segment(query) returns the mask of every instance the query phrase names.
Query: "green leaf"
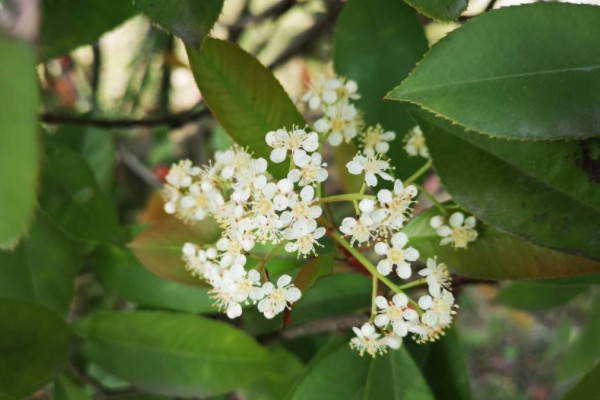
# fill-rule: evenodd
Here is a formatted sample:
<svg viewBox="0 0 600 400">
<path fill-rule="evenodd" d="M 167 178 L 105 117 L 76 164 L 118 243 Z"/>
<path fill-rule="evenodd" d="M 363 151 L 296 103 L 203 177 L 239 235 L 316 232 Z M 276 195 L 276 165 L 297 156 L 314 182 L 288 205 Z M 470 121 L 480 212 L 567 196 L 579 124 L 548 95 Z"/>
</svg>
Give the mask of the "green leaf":
<svg viewBox="0 0 600 400">
<path fill-rule="evenodd" d="M 563 398 L 563 400 L 576 400 L 591 399 L 595 398 L 600 390 L 600 364 L 598 364 L 590 371 L 577 383 L 575 387 L 568 391 Z"/>
<path fill-rule="evenodd" d="M 65 375 L 62 375 L 55 381 L 54 386 L 53 400 L 92 400 L 92 397 L 86 392 L 84 388 L 80 386 L 72 380 Z"/>
<path fill-rule="evenodd" d="M 3 116 L 0 121 L 0 198 L 0 249 L 14 247 L 20 238 L 26 231 L 34 211 L 36 194 L 38 167 L 38 146 L 37 133 L 38 87 L 35 67 L 37 63 L 35 50 L 29 44 L 9 39 L 0 32 L 0 53 L 4 56 L 0 65 L 0 108 Z"/>
<path fill-rule="evenodd" d="M 208 313 L 217 311 L 211 306 L 212 301 L 209 297 L 206 289 L 193 287 L 164 279 L 159 277 L 143 267 L 131 252 L 125 249 L 115 246 L 106 245 L 96 250 L 90 257 L 90 263 L 106 285 L 122 297 L 141 306 L 151 307 L 196 313 Z"/>
<path fill-rule="evenodd" d="M 0 251 L 0 296 L 27 299 L 38 303 L 49 308 L 62 316 L 67 315 L 74 292 L 77 261 L 72 250 L 72 242 L 68 240 L 59 228 L 42 212 L 38 211 L 30 230 L 29 237 L 21 242 L 17 248 L 12 251 Z"/>
<path fill-rule="evenodd" d="M 468 0 L 403 0 L 422 14 L 437 20 L 444 21 L 451 21 L 456 19 L 460 16 L 462 12 L 466 10 L 468 4 Z"/>
<path fill-rule="evenodd" d="M 600 178 L 595 171 L 585 166 L 591 149 L 600 146 L 600 141 L 594 138 L 586 141 L 535 141 L 525 142 L 496 139 L 468 131 L 423 111 L 414 114 L 425 135 L 434 165 L 445 187 L 455 201 L 473 213 L 476 217 L 501 229 L 518 235 L 538 245 L 600 260 Z"/>
<path fill-rule="evenodd" d="M 269 353 L 246 334 L 227 324 L 191 315 L 171 314 L 163 312 L 138 312 L 120 313 L 115 312 L 95 315 L 77 324 L 77 330 L 84 339 L 81 349 L 82 354 L 111 373 L 122 378 L 143 389 L 159 394 L 187 397 L 198 397 L 223 393 L 246 385 L 264 375 L 270 359 Z"/>
<path fill-rule="evenodd" d="M 558 365 L 557 374 L 560 379 L 574 378 L 588 371 L 596 362 L 600 354 L 600 296 L 596 296 L 591 307 L 591 312 L 585 324 L 579 334 L 567 349 L 563 361 Z"/>
<path fill-rule="evenodd" d="M 281 85 L 269 70 L 253 57 L 233 43 L 206 37 L 200 53 L 188 47 L 187 52 L 196 82 L 206 103 L 214 115 L 232 138 L 241 146 L 248 147 L 255 157 L 262 157 L 268 160 L 271 149 L 265 142 L 266 132 L 284 127 L 291 129 L 292 125 L 305 127 L 305 121 Z M 283 177 L 287 172 L 288 165 L 284 163 L 277 164 L 269 162 L 270 172 L 277 177 Z"/>
<path fill-rule="evenodd" d="M 187 242 L 199 244 L 208 244 L 216 241 L 220 235 L 216 223 L 212 220 L 206 220 L 196 226 L 188 225 L 173 217 L 167 217 L 147 229 L 139 235 L 128 245 L 144 267 L 159 276 L 180 283 L 193 286 L 206 286 L 201 280 L 193 276 L 185 269 L 185 265 L 182 259 L 182 247 Z"/>
<path fill-rule="evenodd" d="M 367 356 L 361 357 L 344 342 L 339 348 L 321 358 L 312 368 L 308 368 L 306 373 L 293 389 L 288 398 L 293 400 L 314 399 L 324 398 L 325 393 L 328 400 L 345 399 L 389 399 L 434 400 L 433 396 L 418 368 L 405 348 L 390 351 L 388 354 L 374 358 Z"/>
<path fill-rule="evenodd" d="M 597 95 L 600 90 L 600 54 L 596 50 L 600 33 L 600 8 L 589 5 L 579 5 L 551 2 L 503 8 L 482 14 L 451 33 L 432 48 L 407 79 L 387 95 L 388 99 L 412 102 L 434 113 L 445 117 L 467 128 L 497 137 L 523 139 L 579 139 L 600 135 L 600 122 Z"/>
<path fill-rule="evenodd" d="M 182 39 L 185 44 L 194 48 L 199 48 L 204 37 L 210 32 L 220 13 L 223 6 L 223 0 L 205 0 L 201 1 L 189 0 L 134 0 L 134 4 L 146 15 L 153 21 L 166 30 Z"/>
<path fill-rule="evenodd" d="M 283 348 L 277 348 L 272 351 L 271 360 L 271 366 L 264 378 L 254 383 L 241 391 L 242 397 L 247 400 L 282 400 L 288 392 L 290 387 L 300 375 L 303 371 L 303 365 L 298 358 L 288 351 Z"/>
<path fill-rule="evenodd" d="M 418 157 L 409 157 L 403 147 L 403 137 L 414 124 L 407 112 L 405 105 L 383 101 L 383 97 L 398 81 L 406 77 L 427 50 L 427 44 L 422 25 L 413 10 L 402 2 L 397 0 L 350 0 L 345 6 L 336 25 L 334 61 L 336 72 L 358 82 L 361 98 L 355 102 L 364 114 L 365 124 L 372 126 L 380 123 L 384 129 L 395 131 L 397 137 L 392 143 L 388 154 L 399 178 L 405 178 L 420 167 L 424 161 Z"/>
<path fill-rule="evenodd" d="M 18 400 L 16 399 L 15 398 L 2 393 L 0 393 L 0 400 Z"/>
<path fill-rule="evenodd" d="M 407 224 L 403 231 L 408 235 L 411 245 L 419 251 L 421 260 L 436 256 L 452 270 L 462 275 L 475 278 L 506 280 L 556 278 L 581 275 L 577 280 L 570 280 L 562 283 L 593 283 L 598 281 L 598 276 L 583 276 L 589 274 L 600 273 L 600 263 L 595 261 L 555 251 L 537 246 L 516 236 L 505 233 L 479 221 L 476 228 L 479 234 L 478 238 L 469 244 L 467 248 L 454 250 L 452 246 L 441 246 L 439 237 L 436 232 L 429 224 L 431 217 L 442 214 L 435 208 L 430 208 L 414 218 Z M 556 284 L 561 283 L 562 279 L 549 281 Z"/>
<path fill-rule="evenodd" d="M 590 285 L 553 284 L 534 282 L 515 282 L 502 287 L 493 300 L 503 305 L 513 308 L 524 310 L 544 310 L 565 304 L 577 296 L 589 289 Z"/>
<path fill-rule="evenodd" d="M 109 130 L 95 127 L 88 127 L 73 125 L 62 125 L 52 136 L 56 143 L 68 147 L 76 152 L 85 159 L 93 171 L 98 182 L 105 193 L 110 193 L 113 180 L 115 160 L 115 150 L 114 137 L 115 133 Z"/>
<path fill-rule="evenodd" d="M 442 338 L 432 343 L 421 345 L 411 342 L 410 349 L 416 362 L 420 367 L 430 387 L 436 398 L 447 400 L 467 400 L 471 399 L 471 394 L 468 373 L 462 351 L 459 343 L 457 334 L 455 329 L 448 329 Z"/>
<path fill-rule="evenodd" d="M 0 355 L 0 392 L 19 398 L 26 397 L 42 387 L 56 375 L 67 361 L 69 353 L 70 330 L 66 324 L 48 309 L 27 300 L 0 298 Z"/>
<path fill-rule="evenodd" d="M 45 60 L 65 54 L 79 46 L 95 42 L 104 33 L 113 29 L 137 13 L 130 1 L 114 0 L 90 0 L 84 1 L 62 0 L 42 0 L 42 11 L 41 58 Z"/>
<path fill-rule="evenodd" d="M 91 168 L 82 157 L 69 148 L 51 144 L 47 146 L 43 169 L 43 176 L 42 191 L 40 195 L 40 205 L 57 223 L 63 229 L 75 237 L 85 240 L 121 244 L 126 241 L 126 235 L 119 222 L 116 210 L 111 201 L 102 191 Z"/>
</svg>

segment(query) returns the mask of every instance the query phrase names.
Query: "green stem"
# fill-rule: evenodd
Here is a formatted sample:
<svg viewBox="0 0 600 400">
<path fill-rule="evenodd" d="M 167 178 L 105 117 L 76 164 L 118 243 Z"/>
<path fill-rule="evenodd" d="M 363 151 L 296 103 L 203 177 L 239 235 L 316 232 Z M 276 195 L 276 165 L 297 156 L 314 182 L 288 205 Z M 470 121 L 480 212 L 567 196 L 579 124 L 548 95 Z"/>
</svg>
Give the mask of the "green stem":
<svg viewBox="0 0 600 400">
<path fill-rule="evenodd" d="M 370 320 L 373 321 L 377 313 L 377 308 L 375 300 L 376 296 L 377 298 L 378 290 L 378 278 L 374 275 L 372 278 L 372 286 L 371 313 Z"/>
<path fill-rule="evenodd" d="M 384 276 L 379 273 L 376 268 L 363 254 L 359 252 L 347 241 L 343 238 L 339 232 L 333 230 L 332 237 L 364 266 L 371 274 L 382 282 L 396 293 L 404 293 L 402 289 L 398 285 L 394 284 L 391 280 Z M 416 302 L 408 296 L 409 301 L 415 308 L 418 313 L 422 314 L 423 312 Z"/>
<path fill-rule="evenodd" d="M 376 196 L 357 193 L 350 194 L 346 194 L 329 196 L 319 199 L 318 202 L 320 204 L 336 202 L 353 201 L 360 200 L 366 198 L 370 198 L 374 199 Z"/>
<path fill-rule="evenodd" d="M 430 158 L 423 166 L 412 175 L 404 181 L 403 182 L 404 186 L 410 185 L 410 184 L 414 182 L 422 175 L 427 172 L 432 165 L 432 162 Z"/>
<path fill-rule="evenodd" d="M 448 212 L 444 206 L 431 194 L 427 191 L 425 189 L 422 185 L 418 184 L 414 184 L 424 196 L 425 195 L 434 205 L 439 210 L 445 215 L 448 215 Z"/>
<path fill-rule="evenodd" d="M 264 277 L 268 276 L 266 274 L 266 267 L 268 263 L 285 245 L 285 241 L 282 241 L 273 248 L 268 254 L 263 257 L 262 257 L 260 262 L 257 266 L 256 269 L 262 272 Z"/>
<path fill-rule="evenodd" d="M 404 290 L 418 286 L 419 286 L 428 282 L 427 281 L 426 278 L 422 278 L 405 284 L 400 286 L 401 289 Z"/>
</svg>

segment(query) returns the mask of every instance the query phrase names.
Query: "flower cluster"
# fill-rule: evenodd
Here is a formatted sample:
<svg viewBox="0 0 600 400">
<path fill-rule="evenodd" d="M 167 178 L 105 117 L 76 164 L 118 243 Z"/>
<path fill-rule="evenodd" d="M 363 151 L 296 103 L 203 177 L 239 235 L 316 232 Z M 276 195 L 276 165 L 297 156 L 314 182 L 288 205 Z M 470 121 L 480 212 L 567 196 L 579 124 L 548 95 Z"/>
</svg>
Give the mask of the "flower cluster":
<svg viewBox="0 0 600 400">
<path fill-rule="evenodd" d="M 399 347 L 409 333 L 418 342 L 437 340 L 451 323 L 456 309 L 448 268 L 434 258 L 427 258 L 425 267 L 413 272 L 421 255 L 402 230 L 411 218 L 418 191 L 413 178 L 405 182 L 395 177 L 387 153 L 396 134 L 378 125 L 364 129 L 360 114 L 351 101 L 359 98 L 356 83 L 337 77 L 317 79 L 302 98 L 309 108 L 321 113 L 312 127 L 284 127 L 265 133 L 265 142 L 270 148 L 269 160 L 254 157 L 248 150 L 237 146 L 215 154 L 214 162 L 199 168 L 186 159 L 171 167 L 164 190 L 165 211 L 191 224 L 212 217 L 222 229 L 220 240 L 213 244 L 185 243 L 182 256 L 188 271 L 211 285 L 210 295 L 216 306 L 231 318 L 240 317 L 244 305 L 254 304 L 266 318 L 273 318 L 301 299 L 303 293 L 293 284 L 291 275 L 282 275 L 272 284 L 268 275 L 267 264 L 283 250 L 299 257 L 315 257 L 322 246 L 320 239 L 328 234 L 344 248 L 373 275 L 374 285 L 372 314 L 369 322 L 353 329 L 356 335 L 349 344 L 360 353 L 374 356 Z M 362 176 L 363 184 L 359 192 L 321 198 L 322 186 L 329 176 L 320 150 L 325 141 L 334 146 L 357 138 L 358 152 L 346 166 L 350 174 Z M 432 218 L 431 224 L 442 238 L 442 244 L 451 244 L 456 248 L 463 248 L 477 237 L 474 218 L 455 212 L 449 219 L 449 227 L 441 216 Z M 355 214 L 344 218 L 337 229 L 329 215 L 323 215 L 322 203 L 349 201 L 354 205 Z M 405 150 L 428 157 L 421 132 L 414 129 Z M 289 165 L 285 178 L 275 179 L 269 172 L 269 163 Z M 410 298 L 406 289 L 415 289 L 420 297 Z M 379 294 L 379 282 L 387 285 L 387 291 Z M 393 292 L 389 299 L 384 295 Z"/>
<path fill-rule="evenodd" d="M 405 138 L 405 144 L 404 148 L 408 155 L 413 156 L 420 156 L 424 158 L 429 158 L 429 152 L 425 142 L 425 138 L 420 127 L 416 126 L 409 131 Z"/>
</svg>

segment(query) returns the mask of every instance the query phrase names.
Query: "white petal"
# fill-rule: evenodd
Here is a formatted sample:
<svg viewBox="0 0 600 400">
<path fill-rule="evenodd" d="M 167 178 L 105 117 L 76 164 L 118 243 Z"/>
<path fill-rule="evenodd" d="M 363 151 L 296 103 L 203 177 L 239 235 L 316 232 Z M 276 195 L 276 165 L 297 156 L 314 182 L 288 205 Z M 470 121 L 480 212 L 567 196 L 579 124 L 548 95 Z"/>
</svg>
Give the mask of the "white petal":
<svg viewBox="0 0 600 400">
<path fill-rule="evenodd" d="M 459 212 L 455 212 L 450 216 L 449 221 L 451 227 L 458 227 L 462 226 L 463 223 L 465 218 L 463 214 Z"/>
<path fill-rule="evenodd" d="M 403 184 L 401 180 L 397 179 L 394 184 L 394 190 L 395 194 L 399 195 L 403 193 L 404 189 L 404 188 Z"/>
<path fill-rule="evenodd" d="M 358 162 L 353 160 L 347 163 L 346 166 L 350 174 L 357 175 L 361 174 L 363 170 L 363 165 L 359 164 Z"/>
<path fill-rule="evenodd" d="M 408 238 L 406 234 L 402 232 L 398 232 L 392 236 L 391 241 L 394 247 L 403 248 L 406 244 L 408 242 Z"/>
<path fill-rule="evenodd" d="M 395 294 L 392 298 L 393 303 L 398 306 L 403 307 L 407 305 L 408 303 L 408 298 L 405 294 L 401 293 L 397 293 L 399 294 Z"/>
<path fill-rule="evenodd" d="M 233 302 L 229 304 L 227 308 L 227 314 L 228 318 L 233 319 L 239 317 L 242 313 L 242 308 L 240 304 L 238 303 Z"/>
<path fill-rule="evenodd" d="M 397 335 L 403 337 L 407 335 L 408 333 L 408 329 L 406 324 L 402 321 L 398 321 L 393 324 L 393 332 Z"/>
<path fill-rule="evenodd" d="M 386 327 L 389 322 L 389 318 L 387 315 L 383 314 L 380 314 L 376 316 L 374 320 L 374 324 L 379 327 Z"/>
<path fill-rule="evenodd" d="M 386 298 L 382 296 L 378 296 L 375 298 L 375 302 L 378 308 L 382 310 L 387 309 L 389 306 L 389 304 Z"/>
<path fill-rule="evenodd" d="M 303 202 L 309 202 L 313 200 L 315 192 L 314 188 L 311 186 L 306 186 L 300 191 L 300 196 Z"/>
<path fill-rule="evenodd" d="M 444 221 L 442 216 L 435 216 L 431 218 L 429 222 L 430 226 L 435 229 L 439 229 L 443 224 Z"/>
<path fill-rule="evenodd" d="M 295 287 L 290 287 L 292 288 L 287 289 L 285 295 L 286 300 L 291 303 L 298 301 L 301 297 L 301 290 Z"/>
<path fill-rule="evenodd" d="M 420 297 L 418 301 L 419 307 L 420 307 L 425 310 L 429 309 L 431 306 L 433 302 L 433 300 L 431 296 L 427 295 Z"/>
<path fill-rule="evenodd" d="M 290 284 L 292 280 L 291 276 L 284 274 L 285 275 L 281 275 L 277 281 L 277 287 L 281 288 L 286 286 Z"/>
<path fill-rule="evenodd" d="M 328 143 L 332 146 L 339 146 L 343 140 L 343 136 L 338 132 L 333 132 L 328 138 Z"/>
<path fill-rule="evenodd" d="M 409 261 L 416 261 L 419 257 L 419 251 L 414 248 L 410 247 L 406 249 L 405 250 L 405 259 Z"/>
<path fill-rule="evenodd" d="M 280 192 L 286 194 L 291 193 L 294 187 L 294 186 L 290 179 L 285 178 L 280 180 L 277 184 L 277 186 Z"/>
<path fill-rule="evenodd" d="M 442 237 L 446 237 L 450 235 L 452 233 L 452 229 L 449 227 L 445 225 L 444 225 L 437 230 L 437 234 Z"/>
<path fill-rule="evenodd" d="M 288 173 L 287 178 L 292 182 L 297 182 L 299 181 L 301 177 L 301 173 L 299 169 L 293 169 Z"/>
<path fill-rule="evenodd" d="M 389 251 L 389 246 L 384 242 L 379 242 L 375 244 L 374 249 L 377 254 L 382 255 L 387 255 Z"/>
<path fill-rule="evenodd" d="M 396 271 L 399 277 L 403 279 L 409 279 L 412 274 L 411 265 L 405 262 L 401 262 L 397 267 Z"/>
<path fill-rule="evenodd" d="M 365 176 L 365 183 L 369 186 L 373 187 L 377 185 L 378 181 L 376 175 L 372 173 L 367 173 Z"/>
<path fill-rule="evenodd" d="M 330 123 L 327 119 L 323 118 L 321 118 L 314 123 L 314 127 L 316 131 L 322 133 L 327 132 L 330 128 L 331 127 Z"/>
<path fill-rule="evenodd" d="M 392 269 L 392 266 L 390 262 L 386 259 L 380 261 L 377 266 L 377 270 L 381 275 L 385 276 L 389 275 Z"/>
<path fill-rule="evenodd" d="M 285 148 L 279 147 L 280 148 L 276 148 L 271 151 L 270 158 L 273 162 L 278 163 L 283 162 L 286 158 L 287 154 L 287 150 Z"/>
<path fill-rule="evenodd" d="M 370 213 L 374 211 L 375 207 L 375 202 L 371 199 L 366 198 L 361 200 L 359 204 L 359 208 L 362 212 L 366 213 Z"/>
<path fill-rule="evenodd" d="M 386 189 L 382 189 L 377 193 L 377 197 L 380 202 L 380 203 L 384 204 L 389 203 L 392 201 L 392 192 Z"/>
</svg>

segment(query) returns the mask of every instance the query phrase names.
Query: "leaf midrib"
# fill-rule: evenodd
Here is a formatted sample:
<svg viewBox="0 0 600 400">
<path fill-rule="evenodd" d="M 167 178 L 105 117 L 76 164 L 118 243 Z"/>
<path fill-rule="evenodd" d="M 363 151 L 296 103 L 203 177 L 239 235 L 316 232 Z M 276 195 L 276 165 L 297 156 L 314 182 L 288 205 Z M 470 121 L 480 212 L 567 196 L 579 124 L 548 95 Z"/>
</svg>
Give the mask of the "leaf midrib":
<svg viewBox="0 0 600 400">
<path fill-rule="evenodd" d="M 464 85 L 470 85 L 480 83 L 513 79 L 531 76 L 537 77 L 535 76 L 558 74 L 569 72 L 589 72 L 600 69 L 600 64 L 594 64 L 596 65 L 573 67 L 539 71 L 509 74 L 490 77 L 471 80 L 466 80 L 454 82 L 414 89 L 402 89 L 403 83 L 393 94 L 399 98 L 406 95 L 430 91 L 443 88 Z M 411 77 L 409 76 L 405 81 L 405 83 L 410 81 Z"/>
</svg>

